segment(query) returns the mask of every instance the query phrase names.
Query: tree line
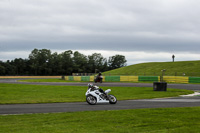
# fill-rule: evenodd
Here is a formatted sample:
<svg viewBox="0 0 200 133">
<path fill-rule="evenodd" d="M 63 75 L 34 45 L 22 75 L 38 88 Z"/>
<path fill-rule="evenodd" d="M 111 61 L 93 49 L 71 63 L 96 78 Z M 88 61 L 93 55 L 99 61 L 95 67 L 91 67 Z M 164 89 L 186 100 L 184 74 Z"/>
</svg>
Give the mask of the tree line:
<svg viewBox="0 0 200 133">
<path fill-rule="evenodd" d="M 70 75 L 73 73 L 89 73 L 102 72 L 126 66 L 126 61 L 125 56 L 121 55 L 116 55 L 109 57 L 109 59 L 104 58 L 101 54 L 102 53 L 94 53 L 90 55 L 87 56 L 77 51 L 74 52 L 71 50 L 66 51 L 59 54 L 57 52 L 53 53 L 52 54 L 51 50 L 45 49 L 33 49 L 29 55 L 28 59 L 16 58 L 14 60 L 0 61 L 0 75 L 36 75 L 34 76 L 41 75 Z"/>
</svg>

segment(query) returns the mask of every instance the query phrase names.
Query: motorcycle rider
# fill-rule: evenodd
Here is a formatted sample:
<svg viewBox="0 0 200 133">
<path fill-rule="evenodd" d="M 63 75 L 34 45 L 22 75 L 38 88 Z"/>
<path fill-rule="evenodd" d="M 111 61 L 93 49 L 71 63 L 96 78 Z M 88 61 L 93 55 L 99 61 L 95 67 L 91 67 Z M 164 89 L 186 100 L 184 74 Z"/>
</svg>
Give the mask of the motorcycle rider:
<svg viewBox="0 0 200 133">
<path fill-rule="evenodd" d="M 101 72 L 100 71 L 96 77 L 95 82 L 95 83 L 98 82 L 102 83 L 102 79 L 103 79 Z"/>
<path fill-rule="evenodd" d="M 92 92 L 93 91 L 97 89 L 106 96 L 107 96 L 107 95 L 102 88 L 97 87 L 99 86 L 94 86 L 94 85 L 89 83 L 88 86 L 88 90 L 90 87 Z"/>
<path fill-rule="evenodd" d="M 93 86 L 94 85 L 89 83 L 88 86 L 88 90 L 90 87 L 92 91 L 93 91 L 95 87 Z"/>
<path fill-rule="evenodd" d="M 97 77 L 100 78 L 101 78 L 102 75 L 100 71 Z"/>
</svg>

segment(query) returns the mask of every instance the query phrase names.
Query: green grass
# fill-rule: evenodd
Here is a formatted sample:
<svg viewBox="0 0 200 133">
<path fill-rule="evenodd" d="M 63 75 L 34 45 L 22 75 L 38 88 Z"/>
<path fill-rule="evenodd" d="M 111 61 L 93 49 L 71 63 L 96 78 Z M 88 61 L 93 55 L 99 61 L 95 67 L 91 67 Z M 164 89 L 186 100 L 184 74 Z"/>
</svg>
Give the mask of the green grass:
<svg viewBox="0 0 200 133">
<path fill-rule="evenodd" d="M 26 79 L 24 80 L 17 80 L 20 82 L 85 82 L 83 81 L 70 81 L 59 79 Z"/>
<path fill-rule="evenodd" d="M 34 85 L 6 84 L 0 84 L 0 104 L 19 103 L 47 103 L 66 102 L 76 102 L 83 101 L 85 100 L 84 95 L 85 90 L 86 92 L 87 87 L 73 86 L 48 86 L 38 85 Z"/>
<path fill-rule="evenodd" d="M 8 84 L 0 83 L 0 104 L 6 104 L 27 103 L 46 103 L 67 102 L 85 102 L 85 93 L 87 89 L 87 86 L 54 86 L 36 85 L 14 84 Z M 153 87 L 102 87 L 104 90 L 109 88 L 113 91 L 110 93 L 116 96 L 118 100 L 139 99 L 159 98 L 164 97 L 171 97 L 193 93 L 193 91 L 177 89 L 173 89 L 167 88 L 169 89 L 165 92 L 161 91 L 153 91 Z"/>
<path fill-rule="evenodd" d="M 69 113 L 40 114 L 13 115 L 0 115 L 0 133 L 103 133 L 107 132 L 116 133 L 174 133 L 195 133 L 200 132 L 200 122 L 199 115 L 200 107 L 190 107 L 186 108 L 171 108 L 149 109 L 121 110 L 113 111 L 92 111 Z"/>
<path fill-rule="evenodd" d="M 70 81 L 59 79 L 27 79 L 25 80 L 18 80 L 18 82 L 89 82 L 87 81 Z M 119 81 L 122 83 L 152 83 L 155 81 L 140 81 L 136 82 L 130 81 L 122 81 L 124 82 Z M 111 82 L 118 82 L 116 81 L 108 81 Z M 106 82 L 105 80 L 104 82 Z"/>
<path fill-rule="evenodd" d="M 184 72 L 186 75 L 184 76 L 200 76 L 200 68 L 199 70 L 200 65 L 200 61 L 180 61 L 178 62 L 158 62 L 144 63 L 132 65 L 125 67 L 121 67 L 123 68 L 116 69 L 102 73 L 105 75 L 153 75 L 158 76 L 162 75 L 162 74 L 161 70 L 166 69 L 165 75 L 175 76 L 175 74 L 178 76 L 182 76 Z"/>
</svg>

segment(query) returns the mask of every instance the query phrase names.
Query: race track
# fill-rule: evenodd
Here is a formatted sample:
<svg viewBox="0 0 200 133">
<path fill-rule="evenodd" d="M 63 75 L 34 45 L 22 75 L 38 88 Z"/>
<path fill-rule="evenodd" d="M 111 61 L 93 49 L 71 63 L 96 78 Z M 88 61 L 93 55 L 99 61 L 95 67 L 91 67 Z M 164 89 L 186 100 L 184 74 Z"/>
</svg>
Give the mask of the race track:
<svg viewBox="0 0 200 133">
<path fill-rule="evenodd" d="M 0 105 L 0 113 L 1 115 L 14 114 L 20 114 L 41 113 L 46 113 L 67 112 L 85 111 L 104 110 L 113 110 L 130 109 L 151 108 L 158 108 L 179 107 L 189 107 L 200 106 L 200 96 L 193 96 L 191 97 L 184 97 L 166 98 L 152 99 L 132 100 L 118 101 L 117 104 L 112 105 L 110 104 L 105 104 L 89 105 L 85 102 L 67 103 L 58 103 L 36 104 L 18 104 L 4 105 Z M 39 83 L 31 82 L 33 83 L 23 82 L 15 82 L 19 79 L 0 79 L 0 83 L 24 84 L 28 84 L 47 85 L 53 85 L 80 86 L 87 86 L 88 83 Z M 99 86 L 122 86 L 141 87 L 150 87 L 154 86 L 152 84 L 132 83 L 103 83 L 101 84 L 96 84 Z M 200 91 L 200 85 L 198 84 L 168 84 L 168 88 L 187 89 L 189 90 Z"/>
</svg>

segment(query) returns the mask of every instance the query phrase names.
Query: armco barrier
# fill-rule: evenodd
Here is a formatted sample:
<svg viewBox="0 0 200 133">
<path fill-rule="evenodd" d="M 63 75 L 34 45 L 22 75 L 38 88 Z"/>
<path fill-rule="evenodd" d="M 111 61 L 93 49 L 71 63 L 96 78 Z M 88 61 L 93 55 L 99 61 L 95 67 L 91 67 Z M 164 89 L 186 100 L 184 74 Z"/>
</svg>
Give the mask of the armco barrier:
<svg viewBox="0 0 200 133">
<path fill-rule="evenodd" d="M 94 80 L 94 76 L 90 76 L 90 81 L 93 82 Z"/>
<path fill-rule="evenodd" d="M 200 83 L 200 77 L 189 77 L 189 83 Z"/>
<path fill-rule="evenodd" d="M 70 81 L 74 81 L 74 76 L 68 76 L 68 80 Z"/>
<path fill-rule="evenodd" d="M 159 81 L 160 79 L 160 77 L 158 76 L 140 76 L 138 77 L 139 81 Z"/>
<path fill-rule="evenodd" d="M 65 80 L 70 81 L 88 81 L 89 83 L 89 81 L 93 82 L 94 80 L 94 76 L 65 76 Z"/>
<path fill-rule="evenodd" d="M 159 82 L 160 80 L 160 76 L 103 76 L 103 81 L 110 82 L 126 82 L 126 81 L 130 82 L 147 81 L 152 81 Z M 163 76 L 163 80 L 166 82 L 171 83 L 200 83 L 200 77 L 194 77 L 178 76 Z M 88 81 L 93 82 L 95 77 L 93 76 L 65 76 L 65 80 L 72 81 Z"/>
<path fill-rule="evenodd" d="M 120 81 L 124 82 L 128 81 L 130 82 L 147 81 L 160 81 L 160 76 L 103 76 L 103 81 L 110 82 L 114 81 L 115 82 L 120 82 Z M 200 83 L 200 77 L 196 77 L 178 76 L 163 76 L 163 80 L 166 82 L 170 83 Z M 65 80 L 72 81 L 88 81 L 93 82 L 94 80 L 94 76 L 64 76 Z M 0 80 L 2 78 L 59 78 L 59 79 L 63 76 L 0 76 Z"/>
<path fill-rule="evenodd" d="M 74 77 L 74 81 L 81 81 L 81 76 L 74 76 L 73 79 Z"/>
<path fill-rule="evenodd" d="M 120 81 L 129 81 L 138 82 L 138 76 L 120 76 Z"/>
<path fill-rule="evenodd" d="M 81 76 L 81 81 L 90 81 L 90 76 Z"/>
<path fill-rule="evenodd" d="M 120 80 L 120 76 L 105 76 L 105 81 L 109 82 L 110 81 L 119 82 Z"/>
<path fill-rule="evenodd" d="M 188 83 L 189 81 L 189 77 L 181 76 L 164 76 L 163 79 L 165 82 L 172 83 Z"/>
</svg>

